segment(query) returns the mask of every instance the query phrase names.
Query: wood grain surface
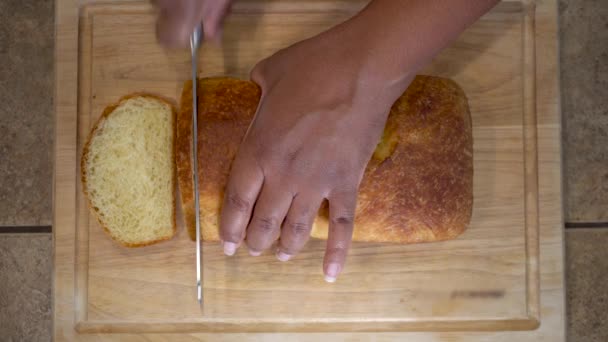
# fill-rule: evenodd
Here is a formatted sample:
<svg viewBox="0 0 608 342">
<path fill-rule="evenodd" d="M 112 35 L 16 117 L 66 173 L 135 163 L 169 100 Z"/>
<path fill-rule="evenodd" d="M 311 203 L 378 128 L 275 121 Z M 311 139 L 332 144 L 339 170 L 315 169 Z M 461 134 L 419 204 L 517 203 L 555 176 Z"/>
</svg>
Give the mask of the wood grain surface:
<svg viewBox="0 0 608 342">
<path fill-rule="evenodd" d="M 241 250 L 236 257 L 224 258 L 218 245 L 205 244 L 203 262 L 205 306 L 199 307 L 195 296 L 194 247 L 181 223 L 177 236 L 169 242 L 139 249 L 125 249 L 110 241 L 86 207 L 78 177 L 79 154 L 89 130 L 106 105 L 131 92 L 148 91 L 178 100 L 183 81 L 189 78 L 190 51 L 166 51 L 157 45 L 154 35 L 155 12 L 149 4 L 136 2 L 88 3 L 58 0 L 56 8 L 56 126 L 54 211 L 55 272 L 54 333 L 56 341 L 69 340 L 219 340 L 218 332 L 249 333 L 222 335 L 224 340 L 284 340 L 353 339 L 437 341 L 513 341 L 564 340 L 563 255 L 557 63 L 556 1 L 503 2 L 464 33 L 422 72 L 453 79 L 461 85 L 468 96 L 473 122 L 475 170 L 473 219 L 468 231 L 454 241 L 413 245 L 354 244 L 345 271 L 335 285 L 323 282 L 321 266 L 324 242 L 312 240 L 301 254 L 288 263 L 279 263 L 270 253 L 253 259 Z M 229 75 L 245 78 L 255 62 L 283 47 L 317 33 L 353 15 L 365 2 L 321 0 L 281 1 L 237 1 L 227 23 L 222 46 L 204 46 L 200 59 L 201 76 Z M 373 335 L 364 331 L 384 331 Z"/>
</svg>

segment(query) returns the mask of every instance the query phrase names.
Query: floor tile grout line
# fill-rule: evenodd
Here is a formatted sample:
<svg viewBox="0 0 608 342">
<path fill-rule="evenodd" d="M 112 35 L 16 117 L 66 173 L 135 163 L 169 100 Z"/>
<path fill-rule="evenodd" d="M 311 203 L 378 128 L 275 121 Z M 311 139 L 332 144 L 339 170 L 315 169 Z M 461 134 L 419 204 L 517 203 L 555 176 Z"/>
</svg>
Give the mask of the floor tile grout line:
<svg viewBox="0 0 608 342">
<path fill-rule="evenodd" d="M 52 233 L 52 226 L 45 225 L 47 226 L 0 226 L 0 234 L 14 234 L 43 233 Z"/>
<path fill-rule="evenodd" d="M 565 224 L 565 228 L 569 230 L 570 229 L 600 229 L 605 228 L 603 229 L 608 229 L 608 222 L 566 222 Z"/>
</svg>

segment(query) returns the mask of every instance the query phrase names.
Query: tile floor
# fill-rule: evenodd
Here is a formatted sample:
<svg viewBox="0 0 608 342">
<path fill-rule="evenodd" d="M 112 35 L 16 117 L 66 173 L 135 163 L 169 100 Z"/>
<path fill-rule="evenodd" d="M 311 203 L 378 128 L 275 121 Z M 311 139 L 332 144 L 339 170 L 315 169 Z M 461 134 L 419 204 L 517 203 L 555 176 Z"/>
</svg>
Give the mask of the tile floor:
<svg viewBox="0 0 608 342">
<path fill-rule="evenodd" d="M 0 240 L 0 341 L 49 341 L 52 327 L 51 288 L 52 277 L 51 272 L 53 266 L 52 257 L 52 241 L 50 233 L 36 233 L 22 234 L 1 234 Z"/>
<path fill-rule="evenodd" d="M 567 222 L 578 223 L 587 223 L 608 222 L 608 0 L 560 0 L 560 44 L 562 103 L 564 175 L 565 181 L 565 217 Z"/>
<path fill-rule="evenodd" d="M 51 337 L 51 273 L 52 263 L 51 218 L 51 173 L 53 66 L 53 0 L 1 0 L 0 8 L 0 341 L 49 341 Z M 608 325 L 605 321 L 608 311 L 608 211 L 608 0 L 560 0 L 562 105 L 565 197 L 566 234 L 568 325 L 568 340 L 574 342 L 593 342 L 608 341 Z"/>
<path fill-rule="evenodd" d="M 54 77 L 53 73 L 54 35 L 54 0 L 39 1 L 1 0 L 0 7 L 0 226 L 26 226 L 51 225 L 52 220 L 51 199 L 53 120 L 53 95 Z"/>
</svg>

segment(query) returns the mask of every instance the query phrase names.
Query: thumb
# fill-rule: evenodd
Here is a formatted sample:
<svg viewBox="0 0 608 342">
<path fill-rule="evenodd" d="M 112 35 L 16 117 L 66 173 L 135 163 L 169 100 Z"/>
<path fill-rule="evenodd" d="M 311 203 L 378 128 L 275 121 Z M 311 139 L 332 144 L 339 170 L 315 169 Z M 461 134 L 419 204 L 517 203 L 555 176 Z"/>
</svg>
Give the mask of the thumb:
<svg viewBox="0 0 608 342">
<path fill-rule="evenodd" d="M 206 39 L 216 39 L 219 34 L 219 27 L 228 11 L 231 1 L 227 0 L 157 0 L 156 2 L 160 11 L 156 27 L 157 38 L 160 44 L 170 48 L 187 47 L 189 43 L 190 36 L 196 26 L 203 22 Z"/>
</svg>

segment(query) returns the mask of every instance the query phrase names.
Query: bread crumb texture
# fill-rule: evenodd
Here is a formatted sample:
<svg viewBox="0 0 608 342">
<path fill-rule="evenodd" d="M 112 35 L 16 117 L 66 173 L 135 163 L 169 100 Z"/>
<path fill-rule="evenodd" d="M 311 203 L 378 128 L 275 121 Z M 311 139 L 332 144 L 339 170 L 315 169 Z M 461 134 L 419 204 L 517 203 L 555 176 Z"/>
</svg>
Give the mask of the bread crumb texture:
<svg viewBox="0 0 608 342">
<path fill-rule="evenodd" d="M 174 211 L 173 116 L 171 105 L 162 100 L 147 96 L 136 96 L 122 100 L 110 113 L 101 118 L 93 132 L 88 145 L 84 150 L 83 181 L 91 206 L 96 213 L 100 222 L 113 239 L 127 246 L 140 246 L 171 238 L 175 229 Z"/>
</svg>

